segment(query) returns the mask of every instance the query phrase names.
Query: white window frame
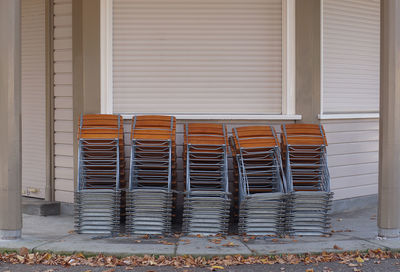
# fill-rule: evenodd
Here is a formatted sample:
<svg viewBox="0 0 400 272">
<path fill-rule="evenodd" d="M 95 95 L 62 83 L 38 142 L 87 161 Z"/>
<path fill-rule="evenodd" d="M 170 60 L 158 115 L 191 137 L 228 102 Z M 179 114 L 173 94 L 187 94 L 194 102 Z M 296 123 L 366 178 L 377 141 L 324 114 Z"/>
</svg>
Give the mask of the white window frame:
<svg viewBox="0 0 400 272">
<path fill-rule="evenodd" d="M 341 113 L 325 114 L 324 111 L 324 76 L 323 78 L 324 72 L 324 15 L 324 4 L 325 0 L 321 0 L 320 9 L 320 112 L 317 117 L 321 120 L 350 119 L 379 119 L 379 112 L 373 113 Z"/>
<path fill-rule="evenodd" d="M 256 114 L 248 115 L 244 114 L 220 115 L 196 114 L 182 115 L 175 115 L 179 119 L 224 120 L 301 120 L 301 115 L 296 115 L 296 111 L 295 104 L 296 100 L 295 79 L 295 0 L 282 0 L 282 114 Z M 113 0 L 101 0 L 100 5 L 100 29 L 101 71 L 101 113 L 106 114 L 113 114 L 113 50 L 112 46 L 113 38 L 113 27 L 112 22 L 113 12 L 112 8 Z M 129 119 L 132 115 L 123 116 Z"/>
</svg>

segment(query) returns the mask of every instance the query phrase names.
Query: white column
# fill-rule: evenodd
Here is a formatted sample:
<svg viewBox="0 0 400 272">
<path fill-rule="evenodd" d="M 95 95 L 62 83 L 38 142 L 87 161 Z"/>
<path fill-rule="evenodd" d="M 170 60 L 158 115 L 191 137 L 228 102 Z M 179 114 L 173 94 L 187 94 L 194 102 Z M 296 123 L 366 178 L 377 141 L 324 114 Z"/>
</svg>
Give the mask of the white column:
<svg viewBox="0 0 400 272">
<path fill-rule="evenodd" d="M 21 235 L 22 222 L 21 205 L 21 100 L 21 77 L 20 58 L 21 54 L 20 49 L 20 0 L 0 0 L 0 239 L 18 239 Z"/>
<path fill-rule="evenodd" d="M 380 161 L 379 168 L 379 197 L 378 218 L 379 236 L 390 238 L 399 237 L 400 225 L 400 0 L 381 0 L 381 74 L 380 97 L 380 148 L 379 157 Z"/>
</svg>

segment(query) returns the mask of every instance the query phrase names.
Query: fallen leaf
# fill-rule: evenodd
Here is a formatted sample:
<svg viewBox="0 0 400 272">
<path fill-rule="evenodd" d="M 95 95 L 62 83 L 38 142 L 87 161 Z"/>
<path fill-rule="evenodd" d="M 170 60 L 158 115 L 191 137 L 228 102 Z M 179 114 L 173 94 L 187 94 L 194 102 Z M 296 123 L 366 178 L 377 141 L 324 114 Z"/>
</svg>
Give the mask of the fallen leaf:
<svg viewBox="0 0 400 272">
<path fill-rule="evenodd" d="M 358 263 L 364 263 L 364 259 L 360 258 L 362 257 L 357 257 L 356 260 Z"/>
<path fill-rule="evenodd" d="M 19 255 L 24 256 L 28 254 L 29 254 L 29 249 L 25 247 L 21 247 L 19 251 Z"/>
<path fill-rule="evenodd" d="M 77 255 L 76 253 L 76 257 L 82 258 L 86 258 L 85 257 L 82 253 L 78 253 Z"/>
<path fill-rule="evenodd" d="M 335 245 L 332 247 L 336 250 L 342 250 L 344 249 L 336 245 Z"/>
<path fill-rule="evenodd" d="M 209 241 L 216 244 L 220 244 L 222 240 L 223 239 L 212 239 Z"/>
<path fill-rule="evenodd" d="M 73 230 L 68 231 L 69 234 L 74 234 L 76 232 Z"/>
<path fill-rule="evenodd" d="M 308 268 L 310 269 L 306 269 L 306 272 L 314 272 L 314 269 L 312 268 Z"/>
<path fill-rule="evenodd" d="M 235 247 L 239 245 L 234 244 L 236 243 L 230 242 L 225 244 L 224 244 L 221 246 L 228 247 Z"/>
<path fill-rule="evenodd" d="M 224 267 L 215 265 L 215 266 L 210 267 L 214 270 L 218 269 L 222 270 L 226 269 Z"/>
</svg>

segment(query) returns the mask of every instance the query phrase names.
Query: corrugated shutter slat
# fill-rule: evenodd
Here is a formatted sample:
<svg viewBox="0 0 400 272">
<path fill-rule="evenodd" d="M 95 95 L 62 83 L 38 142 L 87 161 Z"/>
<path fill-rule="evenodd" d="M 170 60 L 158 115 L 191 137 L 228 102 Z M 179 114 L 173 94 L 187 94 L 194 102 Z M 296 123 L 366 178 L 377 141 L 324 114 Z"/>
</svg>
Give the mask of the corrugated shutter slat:
<svg viewBox="0 0 400 272">
<path fill-rule="evenodd" d="M 358 113 L 379 112 L 379 106 L 380 32 L 380 0 L 323 0 L 323 110 L 325 114 L 334 113 Z"/>
<path fill-rule="evenodd" d="M 121 113 L 228 114 L 280 114 L 282 107 L 282 5 L 281 0 L 219 0 L 215 1 L 175 0 L 113 0 L 113 100 L 114 112 Z"/>
</svg>

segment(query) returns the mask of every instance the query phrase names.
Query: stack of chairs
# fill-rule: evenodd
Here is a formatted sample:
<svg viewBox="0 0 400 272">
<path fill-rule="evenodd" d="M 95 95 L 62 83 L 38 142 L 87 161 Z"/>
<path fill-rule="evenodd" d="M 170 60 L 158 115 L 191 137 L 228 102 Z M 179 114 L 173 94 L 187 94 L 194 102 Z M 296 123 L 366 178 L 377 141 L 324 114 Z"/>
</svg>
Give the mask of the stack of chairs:
<svg viewBox="0 0 400 272">
<path fill-rule="evenodd" d="M 267 236 L 266 235 L 280 236 L 284 231 L 285 209 L 285 183 L 280 150 L 279 143 L 274 128 L 270 126 L 247 126 L 233 129 L 231 138 L 232 152 L 236 165 L 235 167 L 238 172 L 239 200 L 239 234 Z"/>
<path fill-rule="evenodd" d="M 175 117 L 169 116 L 135 116 L 132 121 L 129 189 L 127 193 L 127 202 L 126 211 L 127 215 L 126 230 L 128 233 L 136 235 L 164 235 L 171 232 L 171 216 L 174 196 L 173 192 L 176 188 L 175 170 L 176 168 L 176 121 Z"/>
<path fill-rule="evenodd" d="M 286 230 L 289 235 L 324 235 L 328 233 L 330 224 L 330 219 L 329 215 L 332 199 L 332 194 L 330 191 L 330 178 L 327 163 L 327 158 L 326 149 L 327 143 L 324 130 L 321 125 L 307 124 L 290 124 L 286 125 L 282 125 L 282 149 L 285 162 L 288 194 L 287 207 Z"/>
<path fill-rule="evenodd" d="M 184 129 L 185 131 L 183 157 L 186 183 L 185 188 L 183 225 L 183 230 L 186 234 L 195 235 L 209 235 L 226 234 L 228 230 L 230 203 L 230 197 L 228 179 L 228 160 L 227 156 L 228 142 L 227 131 L 225 125 L 219 124 L 197 123 L 190 123 L 185 125 Z"/>
<path fill-rule="evenodd" d="M 86 115 L 81 117 L 79 124 L 78 137 L 79 143 L 77 189 L 75 193 L 75 228 L 77 233 L 98 234 L 114 235 L 118 233 L 120 224 L 121 189 L 124 187 L 124 139 L 123 122 L 122 117 L 115 115 Z"/>
</svg>

